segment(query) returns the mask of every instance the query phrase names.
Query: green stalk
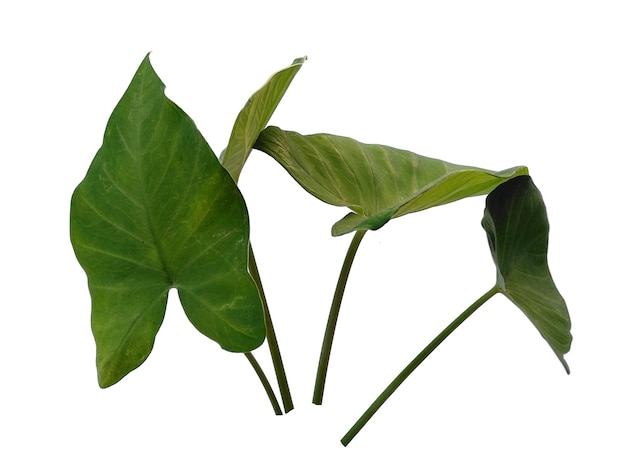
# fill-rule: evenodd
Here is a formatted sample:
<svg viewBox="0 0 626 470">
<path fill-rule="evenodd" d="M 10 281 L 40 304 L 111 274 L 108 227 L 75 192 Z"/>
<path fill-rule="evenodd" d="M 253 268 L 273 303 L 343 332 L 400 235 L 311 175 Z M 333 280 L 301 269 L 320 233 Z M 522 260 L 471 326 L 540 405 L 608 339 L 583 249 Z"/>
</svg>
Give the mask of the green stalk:
<svg viewBox="0 0 626 470">
<path fill-rule="evenodd" d="M 499 291 L 499 287 L 495 286 L 487 292 L 469 307 L 458 317 L 451 323 L 402 371 L 379 396 L 340 441 L 346 447 L 369 420 L 404 381 L 442 342 L 476 310 Z"/>
<path fill-rule="evenodd" d="M 283 363 L 268 306 L 267 301 L 261 281 L 257 265 L 251 245 L 249 247 L 249 267 L 250 273 L 257 286 L 263 306 L 264 317 L 266 329 L 266 336 L 282 400 L 285 413 L 287 413 L 294 408 Z"/>
<path fill-rule="evenodd" d="M 318 405 L 322 404 L 323 395 L 334 334 L 336 327 L 340 308 L 350 270 L 359 245 L 367 230 L 359 230 L 355 234 L 351 242 L 342 267 L 336 287 L 328 319 L 319 361 L 318 366 L 313 398 L 313 403 Z"/>
<path fill-rule="evenodd" d="M 276 415 L 282 415 L 282 412 L 276 397 L 272 388 L 267 378 L 259 364 L 256 360 L 251 352 L 246 352 L 248 353 L 244 353 L 246 357 L 249 361 L 257 374 L 265 390 L 272 405 Z"/>
</svg>

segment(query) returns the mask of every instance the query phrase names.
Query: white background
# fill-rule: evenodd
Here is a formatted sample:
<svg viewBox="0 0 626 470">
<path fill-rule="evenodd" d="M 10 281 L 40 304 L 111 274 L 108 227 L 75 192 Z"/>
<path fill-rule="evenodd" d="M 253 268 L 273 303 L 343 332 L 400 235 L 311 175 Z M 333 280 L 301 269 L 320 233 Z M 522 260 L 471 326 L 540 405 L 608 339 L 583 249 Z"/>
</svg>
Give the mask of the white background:
<svg viewBox="0 0 626 470">
<path fill-rule="evenodd" d="M 0 467 L 8 469 L 392 468 L 465 469 L 625 468 L 624 303 L 624 206 L 623 183 L 626 113 L 625 20 L 620 1 L 456 2 L 224 1 L 126 2 L 3 2 L 0 11 L 1 304 L 0 319 Z M 450 321 L 495 283 L 495 273 L 481 224 L 483 197 L 400 218 L 364 238 L 348 285 L 333 349 L 324 406 L 311 405 L 315 371 L 327 312 L 349 237 L 331 238 L 330 226 L 348 211 L 326 205 L 304 192 L 270 157 L 254 152 L 239 181 L 250 211 L 252 236 L 297 408 L 286 416 L 276 417 L 246 359 L 223 351 L 191 327 L 172 292 L 165 321 L 147 362 L 116 385 L 103 391 L 97 385 L 87 279 L 72 253 L 68 227 L 70 197 L 100 145 L 107 120 L 147 51 L 167 88 L 166 93 L 192 117 L 216 153 L 225 148 L 232 123 L 249 96 L 273 73 L 304 54 L 309 56 L 270 123 L 303 133 L 328 132 L 406 149 L 448 161 L 498 170 L 526 164 L 545 199 L 551 223 L 549 260 L 553 276 L 571 311 L 574 341 L 567 359 L 573 372 L 568 377 L 551 350 L 521 312 L 499 295 L 478 311 L 415 372 L 346 449 L 338 441 L 393 377 Z M 265 345 L 257 355 L 269 375 L 272 371 Z"/>
</svg>

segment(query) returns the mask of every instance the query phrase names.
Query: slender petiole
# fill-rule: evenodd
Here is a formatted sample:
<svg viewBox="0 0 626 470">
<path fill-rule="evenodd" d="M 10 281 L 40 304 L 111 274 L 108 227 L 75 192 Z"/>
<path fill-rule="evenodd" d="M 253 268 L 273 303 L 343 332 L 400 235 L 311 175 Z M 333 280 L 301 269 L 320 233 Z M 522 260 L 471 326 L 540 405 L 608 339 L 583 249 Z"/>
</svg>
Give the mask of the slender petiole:
<svg viewBox="0 0 626 470">
<path fill-rule="evenodd" d="M 276 415 L 282 415 L 281 409 L 274 392 L 266 376 L 261 367 L 251 352 L 246 352 L 248 353 L 244 353 L 247 358 L 257 374 L 266 392 L 274 410 Z"/>
<path fill-rule="evenodd" d="M 346 447 L 369 420 L 404 381 L 439 345 L 475 311 L 489 299 L 499 292 L 499 288 L 496 285 L 476 301 L 451 323 L 425 348 L 415 358 L 389 385 L 379 396 L 340 441 Z"/>
<path fill-rule="evenodd" d="M 249 247 L 249 269 L 252 277 L 257 286 L 262 303 L 266 330 L 266 336 L 282 400 L 285 413 L 287 413 L 294 408 L 283 363 L 268 306 L 267 301 L 261 281 L 257 265 L 251 245 Z"/>
<path fill-rule="evenodd" d="M 318 366 L 313 398 L 313 404 L 321 405 L 323 397 L 326 378 L 334 334 L 336 328 L 340 307 L 351 267 L 359 245 L 367 230 L 359 230 L 355 234 L 352 240 L 345 258 L 339 277 L 330 310 L 321 351 Z"/>
</svg>

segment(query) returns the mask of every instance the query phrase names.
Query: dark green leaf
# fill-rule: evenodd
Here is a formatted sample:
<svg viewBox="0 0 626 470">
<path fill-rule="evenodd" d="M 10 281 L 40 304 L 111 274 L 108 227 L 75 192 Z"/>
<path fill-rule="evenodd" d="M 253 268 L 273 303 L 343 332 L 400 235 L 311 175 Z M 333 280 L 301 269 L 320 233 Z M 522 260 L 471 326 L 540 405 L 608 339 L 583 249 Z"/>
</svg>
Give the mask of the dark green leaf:
<svg viewBox="0 0 626 470">
<path fill-rule="evenodd" d="M 320 134 L 304 136 L 294 132 L 284 131 L 276 127 L 268 127 L 260 135 L 254 147 L 275 158 L 304 189 L 323 201 L 336 206 L 346 206 L 353 211 L 333 226 L 333 235 L 341 235 L 352 231 L 365 229 L 376 230 L 393 218 L 451 202 L 467 197 L 486 194 L 504 181 L 527 172 L 526 167 L 517 167 L 498 172 L 473 167 L 457 165 L 382 145 L 364 144 L 349 138 L 326 134 Z"/>
<path fill-rule="evenodd" d="M 497 268 L 497 285 L 501 292 L 522 310 L 543 336 L 569 373 L 569 368 L 563 356 L 569 351 L 572 339 L 570 332 L 571 325 L 567 306 L 555 285 L 549 270 L 547 259 L 549 225 L 545 206 L 541 194 L 529 176 L 522 176 L 511 180 L 495 189 L 487 198 L 485 212 L 482 224 L 487 234 L 492 255 Z"/>
<path fill-rule="evenodd" d="M 181 303 L 189 319 L 198 330 L 230 351 L 251 351 L 263 342 L 265 332 L 262 309 L 257 290 L 247 271 L 247 260 L 249 231 L 247 210 L 238 189 L 188 116 L 164 95 L 164 86 L 146 57 L 108 122 L 102 146 L 95 157 L 84 180 L 76 187 L 71 204 L 71 238 L 77 258 L 87 274 L 92 301 L 92 327 L 96 342 L 99 384 L 103 387 L 111 386 L 141 364 L 149 354 L 162 321 L 170 288 L 177 288 Z"/>
<path fill-rule="evenodd" d="M 253 94 L 239 114 L 233 127 L 227 148 L 222 153 L 220 157 L 221 163 L 229 172 L 236 182 L 239 177 L 242 169 L 253 148 L 255 141 L 268 122 L 292 81 L 306 59 L 306 56 L 293 61 L 292 65 L 274 74 L 257 92 Z"/>
</svg>

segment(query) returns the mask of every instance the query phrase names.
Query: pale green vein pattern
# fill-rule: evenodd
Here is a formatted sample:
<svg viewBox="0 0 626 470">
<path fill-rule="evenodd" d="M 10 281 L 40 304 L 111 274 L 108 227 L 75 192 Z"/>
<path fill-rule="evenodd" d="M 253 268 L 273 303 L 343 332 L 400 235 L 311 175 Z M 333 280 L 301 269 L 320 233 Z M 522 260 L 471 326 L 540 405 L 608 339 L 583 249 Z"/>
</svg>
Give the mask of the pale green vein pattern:
<svg viewBox="0 0 626 470">
<path fill-rule="evenodd" d="M 526 167 L 516 167 L 501 171 L 492 171 L 474 167 L 458 165 L 382 145 L 361 143 L 350 138 L 327 134 L 304 135 L 270 126 L 261 133 L 254 147 L 275 158 L 305 190 L 325 202 L 337 206 L 345 206 L 353 211 L 333 226 L 333 236 L 365 229 L 376 230 L 393 218 L 451 202 L 467 197 L 486 194 L 500 184 L 514 177 L 528 172 Z"/>
<path fill-rule="evenodd" d="M 563 356 L 569 351 L 572 339 L 570 331 L 571 323 L 567 307 L 552 278 L 548 265 L 547 257 L 549 226 L 546 209 L 541 194 L 528 175 L 513 179 L 495 189 L 487 198 L 486 207 L 482 224 L 487 234 L 492 255 L 497 268 L 497 288 L 524 312 L 556 354 L 568 373 L 569 368 Z"/>
<path fill-rule="evenodd" d="M 72 196 L 70 224 L 71 238 L 77 258 L 87 274 L 92 301 L 92 326 L 97 348 L 98 383 L 104 387 L 114 384 L 145 360 L 153 347 L 155 336 L 163 320 L 169 289 L 176 288 L 188 318 L 198 330 L 230 351 L 250 351 L 262 343 L 265 332 L 262 308 L 256 287 L 247 271 L 249 226 L 245 204 L 236 186 L 188 116 L 164 95 L 164 86 L 146 57 L 110 118 L 102 145 L 84 178 Z"/>
</svg>

